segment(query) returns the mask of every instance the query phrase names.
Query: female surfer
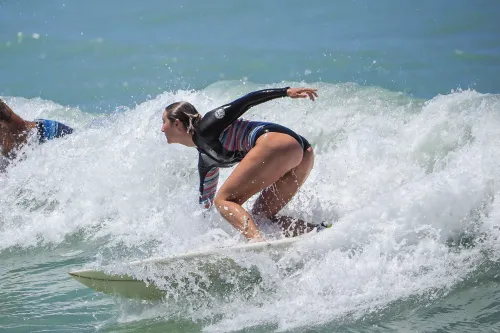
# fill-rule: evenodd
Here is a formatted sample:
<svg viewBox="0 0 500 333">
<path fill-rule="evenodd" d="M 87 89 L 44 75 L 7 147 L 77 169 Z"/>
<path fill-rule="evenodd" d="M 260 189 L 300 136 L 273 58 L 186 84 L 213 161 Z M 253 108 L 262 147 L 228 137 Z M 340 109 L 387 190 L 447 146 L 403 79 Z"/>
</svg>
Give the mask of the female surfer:
<svg viewBox="0 0 500 333">
<path fill-rule="evenodd" d="M 221 215 L 243 234 L 248 239 L 254 241 L 263 241 L 264 239 L 257 227 L 251 214 L 241 206 L 252 196 L 260 192 L 252 211 L 253 215 L 266 217 L 277 223 L 285 230 L 291 231 L 293 236 L 310 231 L 318 226 L 277 214 L 293 197 L 309 175 L 314 163 L 313 149 L 307 140 L 290 129 L 275 123 L 245 120 L 240 118 L 251 107 L 280 97 L 301 98 L 308 98 L 314 102 L 318 89 L 285 87 L 277 89 L 266 89 L 252 92 L 228 104 L 223 105 L 202 116 L 193 105 L 187 102 L 176 102 L 166 107 L 162 116 L 163 123 L 162 130 L 169 143 L 177 143 L 198 149 L 199 155 L 198 168 L 200 179 L 200 203 L 207 208 L 214 204 Z M 226 168 L 238 164 L 216 194 L 220 167 Z"/>
</svg>

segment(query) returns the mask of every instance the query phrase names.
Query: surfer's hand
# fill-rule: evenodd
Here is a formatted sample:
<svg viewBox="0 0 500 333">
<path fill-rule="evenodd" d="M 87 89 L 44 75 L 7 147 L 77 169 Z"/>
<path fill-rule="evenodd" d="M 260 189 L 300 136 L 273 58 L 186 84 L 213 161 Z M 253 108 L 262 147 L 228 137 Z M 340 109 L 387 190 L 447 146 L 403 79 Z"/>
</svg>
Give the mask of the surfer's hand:
<svg viewBox="0 0 500 333">
<path fill-rule="evenodd" d="M 309 97 L 310 100 L 314 101 L 316 96 L 318 98 L 317 89 L 307 88 L 290 88 L 288 89 L 287 90 L 287 96 L 291 97 L 292 98 L 305 98 Z"/>
</svg>

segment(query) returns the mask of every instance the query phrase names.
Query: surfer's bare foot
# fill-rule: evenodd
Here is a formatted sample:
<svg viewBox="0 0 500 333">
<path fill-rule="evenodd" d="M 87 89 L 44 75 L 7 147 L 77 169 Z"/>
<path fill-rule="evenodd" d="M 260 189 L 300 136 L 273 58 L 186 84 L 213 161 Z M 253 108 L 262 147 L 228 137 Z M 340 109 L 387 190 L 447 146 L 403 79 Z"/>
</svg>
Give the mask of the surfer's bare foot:
<svg viewBox="0 0 500 333">
<path fill-rule="evenodd" d="M 285 237 L 293 237 L 307 233 L 315 229 L 316 225 L 308 223 L 300 219 L 286 216 L 275 216 L 270 220 L 279 225 L 282 229 Z"/>
</svg>

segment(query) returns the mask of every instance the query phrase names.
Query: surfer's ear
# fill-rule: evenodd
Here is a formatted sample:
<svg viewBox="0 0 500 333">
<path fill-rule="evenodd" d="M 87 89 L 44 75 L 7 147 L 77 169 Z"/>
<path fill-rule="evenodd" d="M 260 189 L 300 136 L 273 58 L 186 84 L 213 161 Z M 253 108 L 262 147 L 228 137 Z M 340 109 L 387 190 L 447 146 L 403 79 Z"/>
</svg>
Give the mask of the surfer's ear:
<svg viewBox="0 0 500 333">
<path fill-rule="evenodd" d="M 179 119 L 175 119 L 175 120 L 173 124 L 174 126 L 177 130 L 185 132 L 185 129 L 182 123 Z"/>
</svg>

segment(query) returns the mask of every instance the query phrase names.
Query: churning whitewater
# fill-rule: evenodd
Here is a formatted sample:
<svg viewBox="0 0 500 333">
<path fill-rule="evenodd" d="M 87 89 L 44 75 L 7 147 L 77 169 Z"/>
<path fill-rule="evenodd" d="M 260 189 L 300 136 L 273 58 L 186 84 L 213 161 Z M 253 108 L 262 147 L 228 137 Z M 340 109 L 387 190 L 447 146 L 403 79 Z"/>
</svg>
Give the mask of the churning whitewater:
<svg viewBox="0 0 500 333">
<path fill-rule="evenodd" d="M 123 267 L 123 263 L 133 260 L 170 255 L 243 240 L 215 211 L 207 212 L 197 204 L 198 186 L 196 150 L 168 144 L 160 131 L 163 106 L 178 100 L 191 101 L 203 113 L 253 90 L 300 83 L 261 85 L 245 82 L 221 81 L 201 90 L 165 92 L 133 108 L 100 114 L 91 114 L 38 98 L 5 97 L 6 102 L 27 118 L 56 118 L 75 127 L 74 135 L 42 145 L 32 144 L 24 148 L 18 159 L 0 177 L 0 256 L 5 264 L 0 271 L 9 281 L 0 293 L 13 318 L 6 327 L 16 330 L 15 321 L 35 312 L 41 321 L 51 316 L 83 311 L 90 322 L 93 315 L 104 326 L 148 321 L 158 317 L 192 325 L 209 332 L 232 331 L 258 327 L 264 330 L 284 331 L 307 327 L 322 327 L 334 322 L 346 329 L 357 320 L 392 311 L 415 303 L 430 304 L 437 299 L 446 299 L 470 279 L 484 279 L 485 267 L 498 271 L 500 220 L 500 113 L 500 96 L 493 94 L 482 94 L 473 90 L 459 91 L 425 100 L 378 88 L 346 84 L 317 83 L 319 98 L 315 103 L 282 99 L 256 106 L 244 118 L 276 122 L 291 128 L 307 138 L 315 149 L 316 163 L 311 175 L 299 193 L 285 209 L 287 214 L 315 222 L 328 221 L 335 223 L 330 232 L 317 235 L 314 242 L 301 242 L 277 262 L 264 253 L 234 258 L 250 269 L 245 272 L 227 272 L 225 286 L 208 286 L 210 282 L 186 279 L 197 267 L 181 267 L 175 273 L 186 288 L 171 289 L 171 297 L 179 301 L 144 305 L 94 294 L 65 275 L 68 270 L 80 267 Z M 18 295 L 29 280 L 33 284 L 20 312 Z M 129 272 L 161 284 L 160 272 Z M 50 306 L 39 304 L 34 295 L 54 299 Z M 110 307 L 114 308 L 116 319 L 106 317 Z M 231 171 L 222 170 L 221 183 Z"/>
</svg>

